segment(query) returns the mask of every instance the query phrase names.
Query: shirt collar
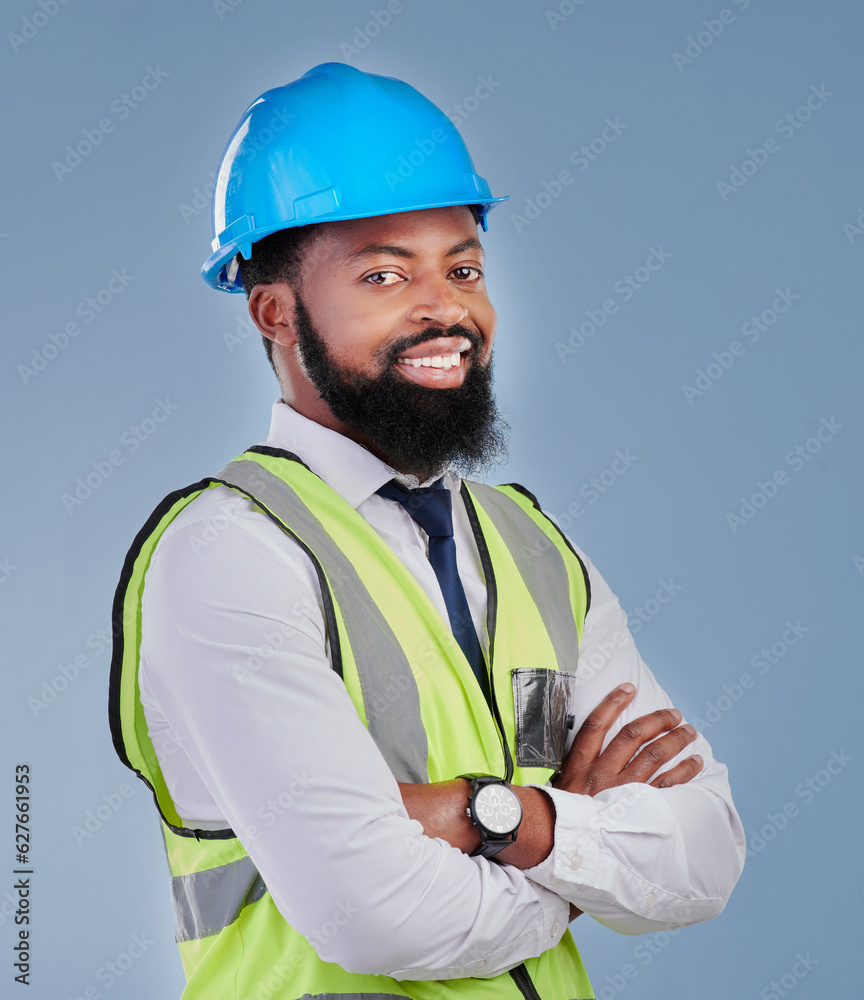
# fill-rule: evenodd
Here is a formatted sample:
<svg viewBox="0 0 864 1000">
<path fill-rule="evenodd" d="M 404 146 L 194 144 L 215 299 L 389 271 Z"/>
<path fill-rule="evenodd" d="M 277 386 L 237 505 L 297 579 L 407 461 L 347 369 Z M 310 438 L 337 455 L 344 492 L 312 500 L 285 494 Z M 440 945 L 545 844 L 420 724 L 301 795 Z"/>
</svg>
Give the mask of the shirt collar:
<svg viewBox="0 0 864 1000">
<path fill-rule="evenodd" d="M 419 485 L 415 477 L 398 473 L 362 445 L 343 435 L 304 416 L 280 399 L 273 404 L 270 429 L 266 445 L 296 454 L 310 469 L 339 494 L 355 509 L 387 482 L 394 478 L 410 489 Z M 458 490 L 459 478 L 449 473 L 447 477 Z"/>
</svg>

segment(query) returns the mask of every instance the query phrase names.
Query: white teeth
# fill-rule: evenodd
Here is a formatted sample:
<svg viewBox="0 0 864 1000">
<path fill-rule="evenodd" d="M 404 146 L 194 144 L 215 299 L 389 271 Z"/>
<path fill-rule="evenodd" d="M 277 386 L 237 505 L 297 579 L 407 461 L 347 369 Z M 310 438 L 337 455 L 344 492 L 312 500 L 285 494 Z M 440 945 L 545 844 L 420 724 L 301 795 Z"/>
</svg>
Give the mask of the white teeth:
<svg viewBox="0 0 864 1000">
<path fill-rule="evenodd" d="M 461 353 L 457 351 L 450 354 L 439 356 L 432 356 L 420 358 L 397 358 L 398 364 L 411 365 L 416 368 L 422 366 L 448 370 L 452 367 L 458 367 L 461 362 Z"/>
</svg>

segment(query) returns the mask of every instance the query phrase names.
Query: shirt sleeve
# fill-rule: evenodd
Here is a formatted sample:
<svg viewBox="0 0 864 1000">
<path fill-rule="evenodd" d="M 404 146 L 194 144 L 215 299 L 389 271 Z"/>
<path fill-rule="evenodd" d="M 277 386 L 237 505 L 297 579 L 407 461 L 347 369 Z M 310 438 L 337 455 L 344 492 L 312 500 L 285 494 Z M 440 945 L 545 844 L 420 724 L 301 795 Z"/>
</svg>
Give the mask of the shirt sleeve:
<svg viewBox="0 0 864 1000">
<path fill-rule="evenodd" d="M 529 878 L 555 891 L 606 926 L 625 934 L 644 933 L 711 919 L 722 910 L 742 871 L 746 849 L 745 835 L 732 800 L 725 766 L 715 760 L 706 739 L 701 735 L 657 773 L 661 773 L 692 754 L 702 755 L 704 769 L 687 783 L 660 790 L 644 783 L 629 783 L 589 796 L 537 785 L 553 800 L 556 814 L 553 850 L 541 864 L 525 872 Z M 590 561 L 579 552 L 589 572 L 592 602 L 586 621 L 577 675 L 579 682 L 579 709 L 573 731 L 577 731 L 587 715 L 614 688 L 627 680 L 635 685 L 637 694 L 607 735 L 604 747 L 629 720 L 673 704 L 638 654 L 620 603 Z"/>
<path fill-rule="evenodd" d="M 187 755 L 216 807 L 251 856 L 283 917 L 312 943 L 321 958 L 353 972 L 422 980 L 495 976 L 556 945 L 567 929 L 569 907 L 556 893 L 528 879 L 521 871 L 467 856 L 444 841 L 424 836 L 421 824 L 407 815 L 395 780 L 329 661 L 320 590 L 312 561 L 275 526 L 241 501 L 227 517 L 196 520 L 194 501 L 161 537 L 146 577 L 142 631 L 142 692 L 173 733 L 172 753 Z M 160 757 L 170 789 L 172 756 Z"/>
</svg>

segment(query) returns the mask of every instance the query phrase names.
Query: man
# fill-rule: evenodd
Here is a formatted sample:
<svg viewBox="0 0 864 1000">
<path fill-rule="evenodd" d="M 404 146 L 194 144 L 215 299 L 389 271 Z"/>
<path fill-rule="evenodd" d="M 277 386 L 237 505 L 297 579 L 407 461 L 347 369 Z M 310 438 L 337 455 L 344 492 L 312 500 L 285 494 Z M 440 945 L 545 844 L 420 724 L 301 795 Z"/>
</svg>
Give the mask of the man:
<svg viewBox="0 0 864 1000">
<path fill-rule="evenodd" d="M 212 287 L 244 292 L 281 386 L 267 442 L 244 453 L 219 475 L 173 494 L 161 503 L 129 552 L 114 605 L 120 633 L 112 666 L 111 719 L 117 752 L 154 790 L 171 867 L 177 936 L 188 981 L 183 998 L 487 997 L 580 1000 L 594 995 L 566 924 L 582 912 L 626 934 L 706 920 L 721 911 L 743 865 L 744 840 L 723 767 L 673 707 L 637 654 L 617 600 L 597 572 L 518 486 L 494 488 L 461 477 L 498 456 L 503 443 L 490 386 L 495 314 L 486 293 L 478 228 L 495 202 L 452 125 L 434 105 L 401 82 L 330 62 L 261 97 L 249 107 L 225 152 L 214 195 L 215 243 L 202 273 Z"/>
</svg>

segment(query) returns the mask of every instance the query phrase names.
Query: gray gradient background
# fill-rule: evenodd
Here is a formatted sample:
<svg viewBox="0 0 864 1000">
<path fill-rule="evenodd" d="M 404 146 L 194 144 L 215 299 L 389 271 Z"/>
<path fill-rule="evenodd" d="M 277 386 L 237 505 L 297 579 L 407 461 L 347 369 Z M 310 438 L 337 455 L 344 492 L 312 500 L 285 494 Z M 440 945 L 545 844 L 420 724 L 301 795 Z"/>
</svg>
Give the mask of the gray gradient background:
<svg viewBox="0 0 864 1000">
<path fill-rule="evenodd" d="M 643 656 L 689 719 L 704 718 L 711 702 L 720 718 L 704 732 L 730 770 L 737 805 L 756 850 L 724 914 L 672 937 L 624 938 L 583 917 L 572 928 L 600 997 L 709 999 L 764 997 L 807 951 L 818 963 L 793 986 L 796 997 L 849 997 L 856 993 L 863 882 L 853 834 L 861 829 L 860 626 L 864 585 L 864 531 L 861 524 L 861 320 L 864 232 L 848 229 L 862 210 L 862 5 L 851 1 L 585 1 L 552 25 L 544 2 L 402 0 L 401 12 L 351 60 L 362 69 L 406 79 L 447 110 L 474 93 L 481 75 L 497 84 L 461 126 L 480 173 L 511 199 L 490 214 L 488 281 L 499 315 L 498 392 L 513 429 L 509 464 L 494 478 L 525 483 L 559 517 L 581 502 L 569 532 L 599 566 L 633 620 L 665 579 L 682 588 L 635 635 Z M 7 37 L 41 9 L 34 0 L 3 6 L 3 204 L 0 224 L 3 277 L 2 396 L 6 482 L 0 545 L 3 652 L 0 902 L 13 883 L 13 769 L 22 760 L 33 768 L 33 974 L 29 997 L 146 1000 L 178 996 L 182 983 L 157 820 L 148 794 L 113 754 L 106 721 L 108 654 L 98 650 L 123 556 L 138 528 L 163 494 L 219 469 L 231 456 L 264 437 L 277 387 L 256 336 L 225 343 L 245 314 L 244 297 L 214 293 L 197 276 L 211 239 L 209 211 L 194 209 L 232 129 L 251 98 L 345 52 L 369 17 L 370 2 L 224 4 L 69 0 L 22 46 Z M 779 286 L 800 298 L 691 405 L 681 389 L 737 338 L 746 319 L 771 306 Z M 571 152 L 599 135 L 608 115 L 628 128 L 521 233 L 513 219 L 567 164 Z M 790 474 L 787 485 L 735 533 L 725 517 L 779 468 Z M 51 164 L 107 115 L 116 126 L 80 165 L 59 180 Z M 715 186 L 771 135 L 779 150 L 724 202 Z M 610 296 L 620 304 L 603 328 L 562 360 L 555 346 Z M 71 512 L 61 498 L 114 449 L 125 461 Z M 735 16 L 719 37 L 679 71 L 672 58 L 726 6 Z M 654 245 L 673 256 L 625 303 L 614 284 L 643 263 Z M 833 95 L 787 142 L 774 126 L 823 84 Z M 824 417 L 843 426 L 798 473 L 783 458 L 813 435 Z M 124 267 L 133 280 L 90 323 L 75 310 Z M 16 996 L 11 954 L 14 929 L 5 902 L 0 908 L 0 993 Z M 149 65 L 169 74 L 123 121 L 110 105 L 143 79 Z M 808 631 L 762 676 L 750 664 L 797 619 Z M 581 487 L 611 465 L 617 448 L 638 458 L 594 504 Z M 78 319 L 82 330 L 33 377 L 21 372 L 67 322 Z M 133 452 L 123 442 L 165 396 L 178 408 Z M 807 802 L 800 789 L 837 751 L 853 759 Z M 109 986 L 104 966 L 128 950 L 133 933 L 153 943 Z M 82 653 L 88 664 L 43 708 L 32 702 Z M 74 831 L 114 793 L 121 806 L 88 837 Z M 735 702 L 723 693 L 747 670 L 757 682 Z M 798 811 L 782 830 L 769 818 L 791 801 Z"/>
</svg>

